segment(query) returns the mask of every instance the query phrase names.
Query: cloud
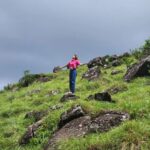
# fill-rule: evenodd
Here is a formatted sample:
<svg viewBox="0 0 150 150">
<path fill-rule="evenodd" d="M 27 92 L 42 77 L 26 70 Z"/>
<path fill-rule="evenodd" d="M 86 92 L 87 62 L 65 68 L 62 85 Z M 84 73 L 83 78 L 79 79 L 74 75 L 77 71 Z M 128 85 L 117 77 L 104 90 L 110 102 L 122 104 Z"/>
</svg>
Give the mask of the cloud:
<svg viewBox="0 0 150 150">
<path fill-rule="evenodd" d="M 64 65 L 70 58 L 73 53 L 78 53 L 82 61 L 85 62 L 96 56 L 108 54 L 121 53 L 140 46 L 150 35 L 149 29 L 150 23 L 150 16 L 149 18 L 150 10 L 149 8 L 150 4 L 150 0 L 144 0 L 140 1 L 134 0 L 114 0 L 110 1 L 106 0 L 36 0 L 6 0 L 4 1 L 0 1 L 0 47 L 0 68 L 1 80 L 6 76 L 8 81 L 16 81 L 22 74 L 23 70 L 29 69 L 33 72 L 47 72 L 52 69 L 55 65 Z"/>
</svg>

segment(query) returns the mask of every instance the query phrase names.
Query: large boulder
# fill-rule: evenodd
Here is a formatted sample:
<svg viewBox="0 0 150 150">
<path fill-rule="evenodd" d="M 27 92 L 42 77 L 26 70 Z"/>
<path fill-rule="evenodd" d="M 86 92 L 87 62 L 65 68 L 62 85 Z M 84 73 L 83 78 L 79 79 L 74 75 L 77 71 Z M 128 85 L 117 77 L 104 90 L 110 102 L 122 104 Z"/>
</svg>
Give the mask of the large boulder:
<svg viewBox="0 0 150 150">
<path fill-rule="evenodd" d="M 45 150 L 56 150 L 57 148 L 57 144 L 62 140 L 63 140 L 75 137 L 81 137 L 85 135 L 88 131 L 89 129 L 88 124 L 90 123 L 91 119 L 91 117 L 89 116 L 82 116 L 84 117 L 80 117 L 73 120 L 69 122 L 59 130 L 56 131 L 45 146 L 44 149 Z"/>
<path fill-rule="evenodd" d="M 72 120 L 67 123 L 60 129 L 55 132 L 52 137 L 49 141 L 47 145 L 45 146 L 44 150 L 53 150 L 57 149 L 57 145 L 60 141 L 65 139 L 82 137 L 87 134 L 95 132 L 105 132 L 110 130 L 111 128 L 119 126 L 121 123 L 125 121 L 130 119 L 130 117 L 128 113 L 115 111 L 103 111 L 94 118 L 92 118 L 89 116 L 79 116 L 79 117 Z"/>
<path fill-rule="evenodd" d="M 136 77 L 146 76 L 150 75 L 150 54 L 149 56 L 143 59 L 137 63 L 133 64 L 127 71 L 124 77 L 125 82 L 126 81 L 130 81 Z"/>
<path fill-rule="evenodd" d="M 67 94 L 64 94 L 60 100 L 61 102 L 65 102 L 71 100 L 76 100 L 80 98 L 74 94 L 70 93 L 65 93 Z"/>
<path fill-rule="evenodd" d="M 87 72 L 82 75 L 82 78 L 89 80 L 89 81 L 94 80 L 99 78 L 101 72 L 99 67 L 92 67 L 94 68 L 90 68 Z"/>
<path fill-rule="evenodd" d="M 78 106 L 75 106 L 62 114 L 60 118 L 60 120 L 58 124 L 59 129 L 60 128 L 66 124 L 67 123 L 74 119 L 78 118 L 85 115 L 85 113 L 81 106 L 80 105 L 76 105 Z"/>
</svg>

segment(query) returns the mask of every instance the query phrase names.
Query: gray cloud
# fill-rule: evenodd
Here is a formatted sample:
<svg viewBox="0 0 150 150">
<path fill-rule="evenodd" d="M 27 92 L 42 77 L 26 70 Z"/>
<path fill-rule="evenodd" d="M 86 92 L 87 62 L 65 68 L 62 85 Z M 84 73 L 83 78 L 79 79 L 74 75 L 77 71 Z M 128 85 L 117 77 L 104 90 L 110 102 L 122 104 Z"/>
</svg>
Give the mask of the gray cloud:
<svg viewBox="0 0 150 150">
<path fill-rule="evenodd" d="M 78 53 L 82 61 L 85 62 L 96 56 L 108 54 L 121 53 L 140 46 L 150 35 L 149 31 L 150 21 L 150 16 L 149 18 L 150 10 L 149 8 L 150 4 L 150 0 L 144 0 L 140 1 L 134 0 L 113 0 L 111 1 L 105 0 L 35 0 L 7 0 L 3 1 L 0 1 L 0 44 L 0 73 L 1 87 L 8 82 L 17 81 L 22 74 L 24 70 L 28 69 L 35 73 L 42 72 L 48 72 L 56 65 L 64 65 L 70 58 L 73 53 Z"/>
</svg>

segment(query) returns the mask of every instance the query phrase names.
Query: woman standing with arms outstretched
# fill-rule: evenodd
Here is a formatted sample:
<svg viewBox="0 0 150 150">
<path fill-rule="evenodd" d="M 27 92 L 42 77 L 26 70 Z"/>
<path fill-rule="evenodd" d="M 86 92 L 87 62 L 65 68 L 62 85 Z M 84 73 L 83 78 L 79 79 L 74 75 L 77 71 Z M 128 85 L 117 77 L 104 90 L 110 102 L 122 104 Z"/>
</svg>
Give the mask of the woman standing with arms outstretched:
<svg viewBox="0 0 150 150">
<path fill-rule="evenodd" d="M 73 55 L 72 60 L 67 64 L 67 68 L 70 69 L 69 78 L 69 85 L 70 91 L 73 95 L 75 92 L 76 79 L 77 75 L 77 69 L 76 71 L 77 68 L 80 64 L 80 62 L 77 55 L 75 55 L 77 54 Z"/>
</svg>

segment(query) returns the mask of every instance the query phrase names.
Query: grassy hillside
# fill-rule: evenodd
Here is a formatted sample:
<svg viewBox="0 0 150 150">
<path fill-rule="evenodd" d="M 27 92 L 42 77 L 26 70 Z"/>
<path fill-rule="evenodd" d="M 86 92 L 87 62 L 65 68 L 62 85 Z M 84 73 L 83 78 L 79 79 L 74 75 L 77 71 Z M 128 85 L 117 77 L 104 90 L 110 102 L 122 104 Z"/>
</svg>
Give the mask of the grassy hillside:
<svg viewBox="0 0 150 150">
<path fill-rule="evenodd" d="M 41 150 L 48 141 L 52 134 L 57 128 L 57 124 L 62 113 L 67 110 L 71 107 L 76 104 L 80 104 L 89 114 L 94 115 L 98 113 L 102 110 L 118 110 L 128 112 L 131 116 L 131 120 L 123 123 L 118 127 L 114 128 L 108 132 L 102 133 L 90 134 L 84 137 L 71 139 L 67 140 L 62 140 L 59 145 L 58 149 L 61 150 L 110 150 L 108 149 L 115 150 L 126 150 L 130 149 L 132 150 L 141 149 L 146 150 L 150 149 L 150 77 L 140 77 L 136 79 L 129 83 L 123 81 L 123 76 L 126 72 L 126 65 L 124 64 L 118 67 L 112 67 L 108 69 L 101 68 L 102 75 L 98 80 L 94 81 L 88 81 L 84 79 L 81 79 L 83 73 L 87 72 L 87 67 L 83 66 L 78 69 L 77 86 L 76 95 L 80 97 L 78 100 L 61 103 L 60 100 L 64 93 L 68 91 L 68 75 L 69 71 L 65 70 L 54 74 L 55 78 L 48 82 L 44 83 L 36 82 L 29 86 L 30 87 L 21 88 L 17 91 L 13 91 L 9 90 L 1 91 L 0 96 L 0 150 Z M 19 140 L 26 130 L 27 127 L 34 122 L 34 119 L 26 119 L 24 118 L 27 112 L 34 111 L 46 110 L 50 107 L 59 104 L 63 106 L 61 109 L 50 111 L 45 117 L 43 125 L 39 128 L 37 132 L 35 137 L 30 140 L 30 143 L 24 146 L 19 146 L 18 142 Z M 121 92 L 112 95 L 113 100 L 117 103 L 111 103 L 95 101 L 87 101 L 86 99 L 89 95 L 97 92 L 101 92 L 111 87 L 126 87 L 126 91 Z M 115 75 L 111 75 L 111 71 L 115 69 L 124 71 L 122 73 Z M 57 95 L 49 96 L 48 93 L 53 90 L 58 90 L 59 92 Z M 132 63 L 136 61 L 134 57 L 132 56 L 125 61 Z M 38 90 L 38 93 L 31 92 L 34 90 Z"/>
</svg>

